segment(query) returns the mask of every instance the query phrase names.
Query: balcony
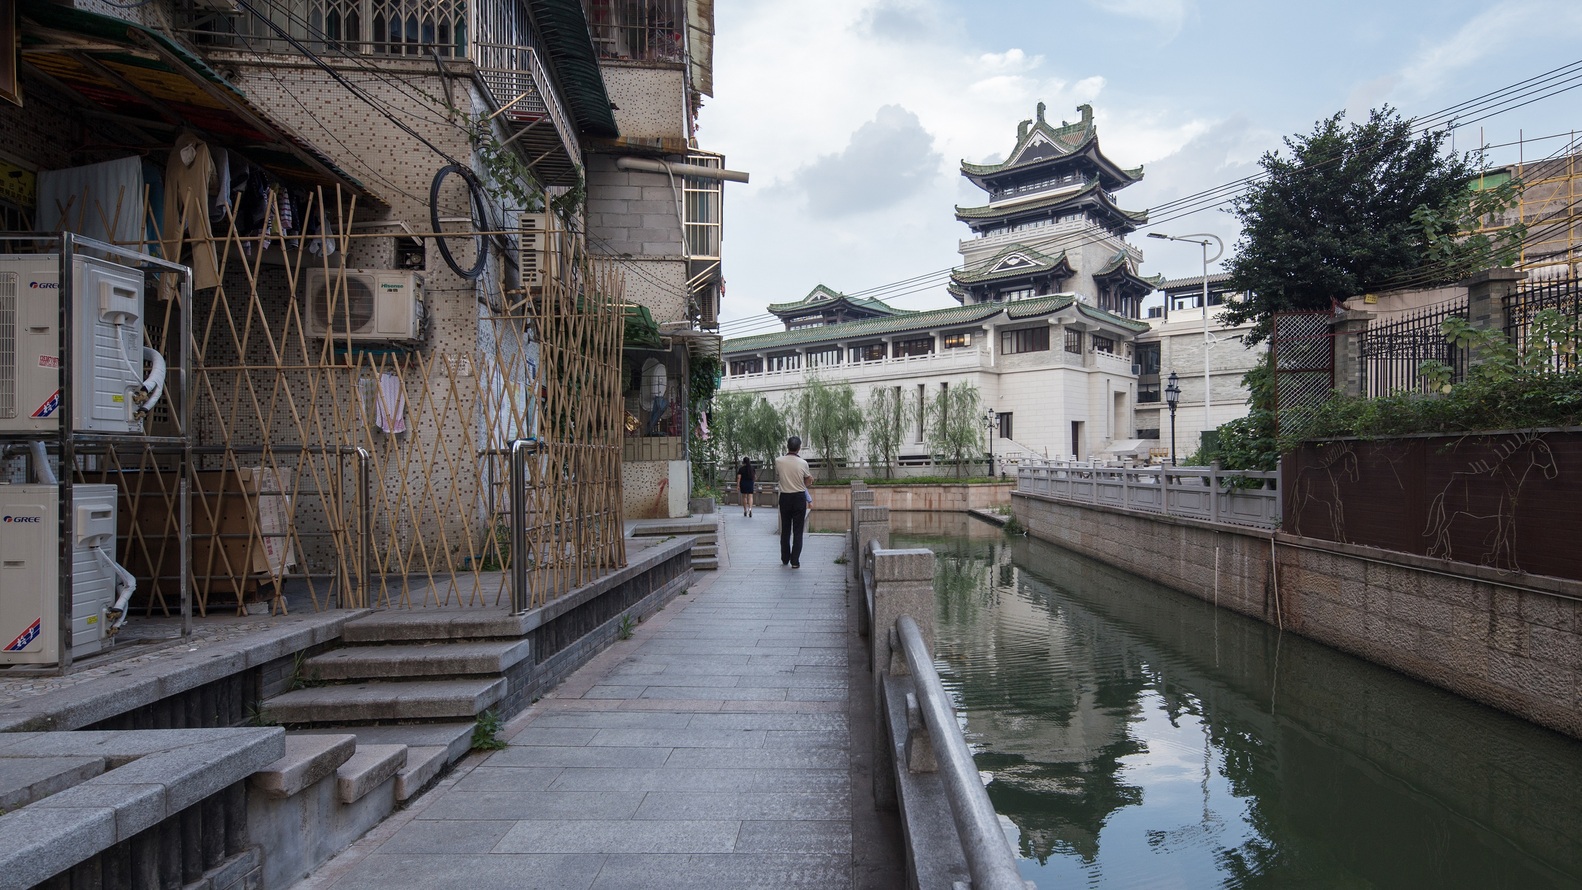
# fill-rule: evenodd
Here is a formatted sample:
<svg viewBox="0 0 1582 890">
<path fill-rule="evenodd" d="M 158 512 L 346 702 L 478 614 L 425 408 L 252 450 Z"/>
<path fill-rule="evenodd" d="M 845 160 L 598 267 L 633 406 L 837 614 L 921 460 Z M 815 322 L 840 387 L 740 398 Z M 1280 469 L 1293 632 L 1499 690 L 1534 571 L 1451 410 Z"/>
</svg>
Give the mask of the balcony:
<svg viewBox="0 0 1582 890">
<path fill-rule="evenodd" d="M 476 66 L 493 108 L 513 133 L 508 139 L 519 145 L 541 182 L 554 185 L 580 168 L 581 149 L 576 129 L 547 69 L 524 2 L 517 0 L 285 0 L 261 6 L 261 15 L 199 11 L 187 20 L 182 33 L 203 49 L 234 50 L 247 56 L 236 61 L 244 65 L 262 53 L 298 55 L 304 50 L 324 56 L 332 65 L 349 56 L 370 60 L 408 60 L 432 66 L 445 60 L 468 60 Z"/>
<path fill-rule="evenodd" d="M 686 13 L 682 0 L 648 0 L 642 3 L 631 0 L 582 0 L 596 50 L 601 60 L 616 61 L 682 63 L 685 59 Z"/>
</svg>

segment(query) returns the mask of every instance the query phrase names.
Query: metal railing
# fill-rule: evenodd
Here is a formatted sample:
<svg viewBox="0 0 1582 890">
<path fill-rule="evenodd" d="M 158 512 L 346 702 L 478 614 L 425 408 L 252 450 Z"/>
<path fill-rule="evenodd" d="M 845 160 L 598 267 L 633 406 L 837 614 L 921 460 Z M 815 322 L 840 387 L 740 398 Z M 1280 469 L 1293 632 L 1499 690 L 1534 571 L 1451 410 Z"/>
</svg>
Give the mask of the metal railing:
<svg viewBox="0 0 1582 890">
<path fill-rule="evenodd" d="M 1277 472 L 1226 470 L 1215 467 L 1162 467 L 1158 468 L 1108 467 L 1085 461 L 1036 461 L 1017 468 L 1017 491 L 1076 502 L 1206 521 L 1274 529 L 1281 524 L 1281 507 Z"/>
<path fill-rule="evenodd" d="M 872 493 L 855 485 L 852 494 L 852 547 L 863 555 L 856 569 L 863 602 L 859 608 L 859 630 L 869 638 L 875 682 L 876 732 L 875 800 L 879 806 L 896 806 L 905 825 L 909 856 L 919 890 L 969 886 L 975 890 L 1024 890 L 1031 885 L 1024 882 L 956 717 L 954 706 L 934 668 L 932 647 L 934 554 L 928 550 L 888 550 L 888 508 L 871 506 Z M 939 798 L 945 800 L 964 861 L 954 861 L 949 832 L 928 816 L 939 811 Z"/>
<path fill-rule="evenodd" d="M 1424 362 L 1435 361 L 1448 365 L 1452 372 L 1451 382 L 1458 382 L 1465 376 L 1470 352 L 1466 346 L 1458 347 L 1448 342 L 1442 330 L 1444 322 L 1453 317 L 1466 318 L 1468 301 L 1462 298 L 1407 313 L 1392 321 L 1381 323 L 1371 323 L 1359 337 L 1359 353 L 1362 369 L 1362 392 L 1370 398 L 1379 398 L 1403 392 L 1428 392 L 1432 382 L 1421 373 Z"/>
</svg>

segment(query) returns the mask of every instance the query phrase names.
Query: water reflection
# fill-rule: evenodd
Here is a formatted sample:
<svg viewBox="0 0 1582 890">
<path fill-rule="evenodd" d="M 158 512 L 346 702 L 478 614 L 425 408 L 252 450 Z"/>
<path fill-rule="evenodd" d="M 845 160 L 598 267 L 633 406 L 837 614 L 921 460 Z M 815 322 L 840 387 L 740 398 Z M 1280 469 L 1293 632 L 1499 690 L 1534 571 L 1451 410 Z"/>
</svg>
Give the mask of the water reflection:
<svg viewBox="0 0 1582 890">
<path fill-rule="evenodd" d="M 937 656 L 942 676 L 957 701 L 994 805 L 1010 827 L 1026 876 L 1043 887 L 1574 887 L 1582 884 L 1581 744 L 1328 649 L 1037 541 L 1003 539 L 988 525 L 961 517 L 893 514 L 896 546 L 928 546 L 937 553 Z"/>
</svg>

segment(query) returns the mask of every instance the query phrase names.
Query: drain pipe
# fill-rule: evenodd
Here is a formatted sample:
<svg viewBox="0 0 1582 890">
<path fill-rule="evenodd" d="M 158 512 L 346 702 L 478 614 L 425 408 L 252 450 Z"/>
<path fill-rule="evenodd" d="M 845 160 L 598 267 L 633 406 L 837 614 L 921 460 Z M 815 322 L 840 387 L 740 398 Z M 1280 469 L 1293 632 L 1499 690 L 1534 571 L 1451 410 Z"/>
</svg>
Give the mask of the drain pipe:
<svg viewBox="0 0 1582 890">
<path fill-rule="evenodd" d="M 749 183 L 749 173 L 686 163 L 676 163 L 629 157 L 620 157 L 615 162 L 617 169 L 677 175 L 689 177 L 745 183 Z"/>
</svg>

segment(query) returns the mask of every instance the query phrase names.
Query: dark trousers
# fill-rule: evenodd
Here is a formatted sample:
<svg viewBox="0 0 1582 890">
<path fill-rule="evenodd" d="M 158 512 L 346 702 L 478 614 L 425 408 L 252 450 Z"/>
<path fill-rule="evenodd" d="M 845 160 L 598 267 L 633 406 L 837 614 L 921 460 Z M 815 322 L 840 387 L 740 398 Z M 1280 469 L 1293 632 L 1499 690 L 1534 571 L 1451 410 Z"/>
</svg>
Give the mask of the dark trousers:
<svg viewBox="0 0 1582 890">
<path fill-rule="evenodd" d="M 779 494 L 781 558 L 782 564 L 791 563 L 800 565 L 807 508 L 806 492 L 799 491 Z"/>
</svg>

